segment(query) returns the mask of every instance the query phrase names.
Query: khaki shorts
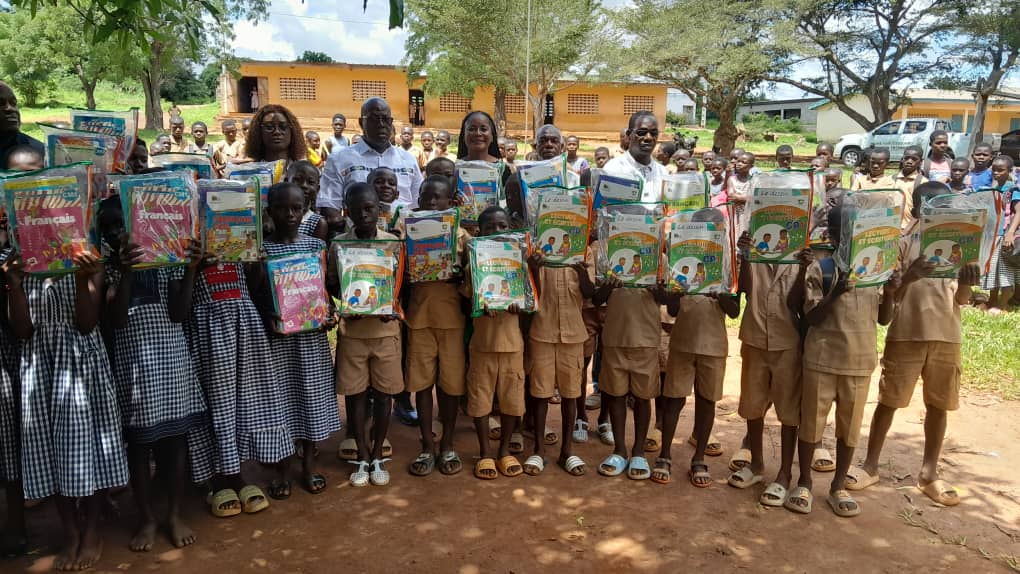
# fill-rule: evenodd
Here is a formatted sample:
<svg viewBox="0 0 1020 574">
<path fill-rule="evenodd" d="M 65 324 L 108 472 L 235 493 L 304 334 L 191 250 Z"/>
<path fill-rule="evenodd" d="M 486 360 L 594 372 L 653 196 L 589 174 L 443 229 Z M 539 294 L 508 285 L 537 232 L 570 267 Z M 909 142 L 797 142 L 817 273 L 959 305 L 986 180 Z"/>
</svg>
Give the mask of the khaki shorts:
<svg viewBox="0 0 1020 574">
<path fill-rule="evenodd" d="M 338 394 L 346 396 L 356 395 L 366 391 L 370 386 L 381 393 L 390 395 L 399 393 L 404 390 L 401 362 L 402 348 L 400 335 L 366 339 L 341 338 L 337 345 L 336 389 Z"/>
<path fill-rule="evenodd" d="M 623 397 L 629 393 L 640 399 L 653 399 L 659 395 L 661 390 L 657 360 L 658 348 L 612 347 L 605 346 L 603 350 L 599 386 L 600 391 L 614 397 Z"/>
<path fill-rule="evenodd" d="M 662 328 L 660 331 L 660 343 L 658 349 L 658 366 L 660 373 L 666 373 L 670 352 L 669 348 L 671 333 Z"/>
<path fill-rule="evenodd" d="M 405 390 L 412 393 L 427 390 L 438 381 L 439 388 L 446 394 L 452 396 L 461 396 L 465 394 L 465 381 L 466 355 L 463 343 L 464 339 L 464 329 L 444 329 L 425 328 L 421 329 L 408 329 L 408 342 L 406 362 L 406 377 Z"/>
<path fill-rule="evenodd" d="M 606 306 L 594 308 L 586 308 L 582 309 L 582 317 L 585 325 L 588 338 L 585 342 L 583 350 L 585 358 L 593 356 L 597 348 L 597 339 L 602 330 L 605 321 L 606 311 Z"/>
<path fill-rule="evenodd" d="M 554 391 L 557 386 L 563 399 L 575 399 L 581 396 L 582 374 L 584 362 L 583 343 L 552 343 L 529 340 L 528 345 L 527 372 L 530 378 L 530 393 L 532 397 L 543 399 L 552 398 Z"/>
<path fill-rule="evenodd" d="M 883 370 L 879 385 L 879 403 L 892 408 L 905 408 L 909 405 L 918 377 L 923 380 L 923 404 L 947 411 L 958 410 L 961 369 L 960 344 L 935 342 L 887 341 L 882 360 Z"/>
<path fill-rule="evenodd" d="M 726 357 L 718 357 L 674 351 L 669 355 L 662 395 L 669 398 L 683 398 L 689 396 L 696 390 L 698 395 L 707 400 L 717 402 L 722 398 L 725 375 Z"/>
<path fill-rule="evenodd" d="M 795 427 L 800 425 L 800 418 L 802 386 L 801 381 L 802 360 L 800 350 L 796 348 L 778 351 L 767 351 L 743 342 L 741 349 L 742 364 L 741 379 L 741 392 L 738 410 L 739 415 L 747 420 L 761 419 L 765 416 L 770 404 L 774 404 L 777 417 L 783 425 Z"/>
<path fill-rule="evenodd" d="M 494 395 L 498 396 L 501 414 L 512 416 L 523 416 L 525 411 L 524 390 L 524 381 L 525 375 L 523 354 L 519 352 L 493 352 L 471 351 L 468 373 L 467 394 L 468 398 L 467 415 L 473 417 L 486 416 L 492 412 Z"/>
<path fill-rule="evenodd" d="M 870 377 L 842 375 L 820 372 L 805 366 L 803 370 L 803 388 L 799 436 L 802 441 L 816 444 L 822 440 L 828 414 L 834 401 L 836 405 L 836 414 L 835 437 L 844 441 L 849 448 L 857 445 L 870 385 Z"/>
</svg>

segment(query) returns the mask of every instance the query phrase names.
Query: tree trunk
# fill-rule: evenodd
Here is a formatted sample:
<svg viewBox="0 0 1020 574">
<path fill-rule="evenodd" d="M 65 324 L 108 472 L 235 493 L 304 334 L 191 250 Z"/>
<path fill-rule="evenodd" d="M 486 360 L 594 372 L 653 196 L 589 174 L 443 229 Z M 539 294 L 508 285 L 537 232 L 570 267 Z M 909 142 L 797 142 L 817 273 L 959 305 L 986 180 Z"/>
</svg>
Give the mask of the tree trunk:
<svg viewBox="0 0 1020 574">
<path fill-rule="evenodd" d="M 543 86 L 536 85 L 536 93 L 534 98 L 529 94 L 528 98 L 532 106 L 533 113 L 532 118 L 532 124 L 531 141 L 535 142 L 535 138 L 539 129 L 544 124 L 545 112 L 544 114 L 545 103 L 548 93 L 548 88 Z"/>
<path fill-rule="evenodd" d="M 161 131 L 164 129 L 163 122 L 162 111 L 160 103 L 160 91 L 162 83 L 162 71 L 158 56 L 154 55 L 150 57 L 149 67 L 142 72 L 142 82 L 145 95 L 145 129 Z"/>
<path fill-rule="evenodd" d="M 97 106 L 95 98 L 95 92 L 99 77 L 105 72 L 101 70 L 93 77 L 89 77 L 86 73 L 84 68 L 80 63 L 75 65 L 75 72 L 82 86 L 86 96 L 86 108 L 89 110 L 95 110 Z"/>
<path fill-rule="evenodd" d="M 984 126 L 990 92 L 989 90 L 983 89 L 976 92 L 976 107 L 975 112 L 971 126 L 973 126 L 972 133 L 967 153 L 969 157 L 978 143 L 982 143 L 984 136 Z"/>
<path fill-rule="evenodd" d="M 494 96 L 494 121 L 495 121 L 498 133 L 505 137 L 507 132 L 506 110 L 505 107 L 506 89 L 502 88 L 496 88 Z"/>
<path fill-rule="evenodd" d="M 738 133 L 736 126 L 736 106 L 734 99 L 734 103 L 721 105 L 715 110 L 719 117 L 719 127 L 714 131 L 713 145 L 713 149 L 723 157 L 727 157 L 734 147 Z"/>
</svg>

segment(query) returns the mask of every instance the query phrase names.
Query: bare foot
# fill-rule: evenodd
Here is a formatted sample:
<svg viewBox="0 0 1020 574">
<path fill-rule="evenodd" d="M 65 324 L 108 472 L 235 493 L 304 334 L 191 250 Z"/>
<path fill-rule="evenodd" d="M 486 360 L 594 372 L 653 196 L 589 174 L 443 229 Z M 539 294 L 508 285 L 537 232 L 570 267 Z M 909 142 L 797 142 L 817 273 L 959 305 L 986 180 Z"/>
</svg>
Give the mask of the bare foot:
<svg viewBox="0 0 1020 574">
<path fill-rule="evenodd" d="M 129 545 L 130 550 L 137 552 L 147 552 L 151 550 L 153 546 L 157 525 L 153 520 L 142 524 L 130 542 Z"/>
<path fill-rule="evenodd" d="M 196 540 L 196 536 L 194 532 L 178 518 L 171 518 L 168 523 L 168 529 L 170 538 L 175 547 L 180 548 L 194 544 Z"/>
<path fill-rule="evenodd" d="M 79 537 L 76 532 L 73 536 L 69 537 L 67 543 L 58 554 L 54 562 L 54 569 L 60 571 L 71 571 L 75 570 L 75 566 L 79 550 Z"/>
<path fill-rule="evenodd" d="M 86 570 L 95 566 L 101 558 L 103 546 L 103 541 L 101 535 L 94 529 L 87 529 L 82 537 L 81 544 L 75 566 L 76 570 Z"/>
</svg>

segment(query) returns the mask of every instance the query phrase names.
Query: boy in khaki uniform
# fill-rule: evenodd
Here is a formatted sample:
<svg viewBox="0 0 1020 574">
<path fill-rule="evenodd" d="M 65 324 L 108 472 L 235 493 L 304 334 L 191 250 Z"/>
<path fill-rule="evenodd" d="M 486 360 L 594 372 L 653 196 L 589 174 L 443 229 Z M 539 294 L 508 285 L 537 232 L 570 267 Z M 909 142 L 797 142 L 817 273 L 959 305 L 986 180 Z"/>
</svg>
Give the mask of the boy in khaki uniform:
<svg viewBox="0 0 1020 574">
<path fill-rule="evenodd" d="M 651 401 L 659 395 L 661 386 L 658 365 L 658 351 L 660 343 L 660 303 L 662 296 L 661 287 L 637 288 L 624 288 L 619 278 L 613 277 L 598 286 L 592 300 L 595 305 L 607 304 L 606 321 L 602 332 L 603 352 L 599 384 L 604 403 L 608 405 L 614 437 L 614 452 L 600 464 L 599 473 L 608 476 L 618 476 L 628 469 L 628 477 L 637 480 L 649 479 L 651 473 L 644 451 L 651 415 Z M 634 397 L 635 442 L 628 461 L 625 438 L 628 393 Z M 589 251 L 589 266 L 594 264 L 594 255 L 598 250 L 596 241 Z"/>
<path fill-rule="evenodd" d="M 494 394 L 499 396 L 501 429 L 498 464 L 500 473 L 509 477 L 519 476 L 523 471 L 521 464 L 509 451 L 510 437 L 519 417 L 525 414 L 524 389 L 524 344 L 516 305 L 511 305 L 507 312 L 485 311 L 484 315 L 473 319 L 473 333 L 469 346 L 470 360 L 467 378 L 468 407 L 467 414 L 473 418 L 479 445 L 480 458 L 473 472 L 478 479 L 491 480 L 498 477 L 496 460 L 490 456 L 488 415 L 492 412 Z M 505 232 L 510 229 L 509 218 L 505 210 L 498 207 L 489 207 L 477 218 L 481 237 Z M 473 293 L 469 272 L 462 287 L 465 296 Z"/>
<path fill-rule="evenodd" d="M 835 435 L 837 440 L 836 468 L 827 500 L 834 513 L 844 518 L 860 514 L 860 506 L 844 487 L 846 477 L 858 439 L 872 373 L 877 364 L 877 323 L 888 324 L 892 315 L 893 301 L 899 280 L 898 270 L 884 287 L 854 288 L 848 286 L 846 273 L 832 265 L 832 285 L 828 290 L 821 261 L 813 261 L 805 252 L 800 269 L 803 282 L 803 309 L 806 322 L 810 325 L 803 353 L 803 386 L 798 451 L 800 470 L 798 486 L 790 492 L 784 505 L 787 509 L 804 514 L 811 513 L 813 503 L 811 468 L 813 454 L 823 435 L 828 414 L 834 401 L 836 405 Z M 831 241 L 837 250 L 841 235 L 843 204 L 838 204 L 829 211 L 828 220 Z"/>
<path fill-rule="evenodd" d="M 938 478 L 937 464 L 940 456 L 946 428 L 947 411 L 957 410 L 961 368 L 961 326 L 960 307 L 969 301 L 972 287 L 980 282 L 980 269 L 974 264 L 961 268 L 957 279 L 929 277 L 935 268 L 920 253 L 919 207 L 930 198 L 947 192 L 942 183 L 930 182 L 921 185 L 914 192 L 913 222 L 902 238 L 899 247 L 900 267 L 906 269 L 896 297 L 897 310 L 888 331 L 883 357 L 878 402 L 870 429 L 867 458 L 861 467 L 850 468 L 847 489 L 861 490 L 878 482 L 881 450 L 897 409 L 908 407 L 918 378 L 923 380 L 923 398 L 926 409 L 924 429 L 925 441 L 922 465 L 916 487 L 933 500 L 947 506 L 959 504 L 959 495 L 951 485 Z"/>
<path fill-rule="evenodd" d="M 337 345 L 336 356 L 336 370 L 337 392 L 347 398 L 348 412 L 358 450 L 358 461 L 350 461 L 359 468 L 351 476 L 352 486 L 364 486 L 370 481 L 377 486 L 388 484 L 389 474 L 382 465 L 390 460 L 383 457 L 382 451 L 387 434 L 393 395 L 402 391 L 404 387 L 401 364 L 402 348 L 400 323 L 387 317 L 366 317 L 362 318 L 347 318 L 344 322 L 344 331 Z M 353 228 L 337 238 L 342 240 L 399 239 L 394 235 L 381 231 L 376 227 L 379 211 L 379 200 L 373 188 L 366 183 L 359 182 L 348 186 L 345 195 L 345 205 Z M 375 390 L 372 437 L 374 441 L 370 449 L 365 432 L 369 387 Z"/>
<path fill-rule="evenodd" d="M 464 345 L 465 320 L 461 305 L 461 295 L 458 289 L 463 276 L 447 281 L 430 281 L 411 285 L 406 321 L 408 341 L 406 357 L 405 391 L 415 394 L 421 438 L 422 451 L 410 466 L 411 475 L 426 476 L 432 472 L 436 463 L 432 423 L 433 403 L 432 390 L 438 381 L 439 417 L 444 430 L 440 442 L 439 470 L 446 475 L 457 474 L 462 468 L 462 462 L 453 447 L 454 430 L 456 425 L 459 398 L 465 394 L 465 378 L 466 356 Z M 432 175 L 423 183 L 419 197 L 419 210 L 449 210 L 454 194 L 448 178 Z M 458 229 L 457 252 L 461 269 L 465 260 L 468 235 L 463 229 Z"/>
<path fill-rule="evenodd" d="M 558 387 L 561 398 L 562 430 L 561 453 L 556 463 L 571 475 L 580 476 L 586 472 L 584 460 L 572 454 L 571 427 L 577 415 L 577 398 L 581 397 L 582 371 L 584 364 L 584 346 L 588 336 L 582 313 L 583 302 L 593 295 L 595 288 L 591 275 L 592 269 L 582 262 L 566 267 L 545 266 L 542 253 L 534 253 L 528 261 L 540 293 L 538 311 L 533 317 L 529 331 L 528 354 L 528 374 L 530 378 L 530 394 L 534 399 L 534 429 L 545 429 L 549 401 Z M 534 454 L 525 461 L 523 470 L 530 475 L 537 475 L 544 470 L 544 440 L 535 440 Z"/>
<path fill-rule="evenodd" d="M 799 317 L 788 301 L 798 278 L 797 266 L 749 262 L 745 256 L 740 258 L 740 291 L 745 294 L 746 303 L 739 333 L 742 361 L 740 398 L 738 412 L 747 422 L 746 448 L 738 452 L 729 466 L 738 466 L 727 481 L 732 487 L 745 488 L 761 481 L 764 469 L 763 444 L 764 418 L 770 405 L 774 405 L 776 415 L 781 424 L 781 462 L 777 476 L 760 497 L 761 504 L 774 507 L 783 505 L 792 477 L 792 465 L 797 443 L 797 430 L 800 423 L 801 391 L 801 339 L 798 327 Z M 751 236 L 745 231 L 737 244 L 742 253 L 747 253 L 752 243 Z M 734 464 L 743 460 L 746 466 Z"/>
</svg>

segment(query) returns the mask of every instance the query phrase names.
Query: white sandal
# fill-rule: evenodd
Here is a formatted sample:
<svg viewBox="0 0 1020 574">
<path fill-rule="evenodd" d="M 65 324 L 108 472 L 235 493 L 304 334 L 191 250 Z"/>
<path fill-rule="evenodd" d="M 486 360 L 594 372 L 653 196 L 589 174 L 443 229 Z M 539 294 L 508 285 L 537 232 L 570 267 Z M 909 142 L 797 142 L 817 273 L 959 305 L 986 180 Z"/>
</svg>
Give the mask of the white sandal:
<svg viewBox="0 0 1020 574">
<path fill-rule="evenodd" d="M 389 462 L 391 458 L 386 458 L 382 459 L 374 459 L 371 464 L 370 482 L 374 485 L 379 486 L 383 486 L 387 485 L 390 479 L 389 472 L 382 468 L 383 463 Z"/>
<path fill-rule="evenodd" d="M 607 422 L 599 424 L 597 428 L 601 442 L 606 445 L 611 446 L 615 446 L 615 439 L 612 428 L 611 423 Z"/>
<path fill-rule="evenodd" d="M 523 466 L 525 473 L 531 476 L 536 476 L 544 471 L 545 462 L 542 456 L 536 455 L 531 455 L 525 462 Z M 534 471 L 529 471 L 529 469 L 534 469 Z"/>
<path fill-rule="evenodd" d="M 588 430 L 589 426 L 586 421 L 579 419 L 575 421 L 572 437 L 573 441 L 577 443 L 586 443 L 588 440 Z"/>
<path fill-rule="evenodd" d="M 365 486 L 369 483 L 370 477 L 368 470 L 369 463 L 365 461 L 347 461 L 351 464 L 355 465 L 358 469 L 350 475 L 349 480 L 352 486 L 357 487 L 361 487 Z"/>
</svg>

